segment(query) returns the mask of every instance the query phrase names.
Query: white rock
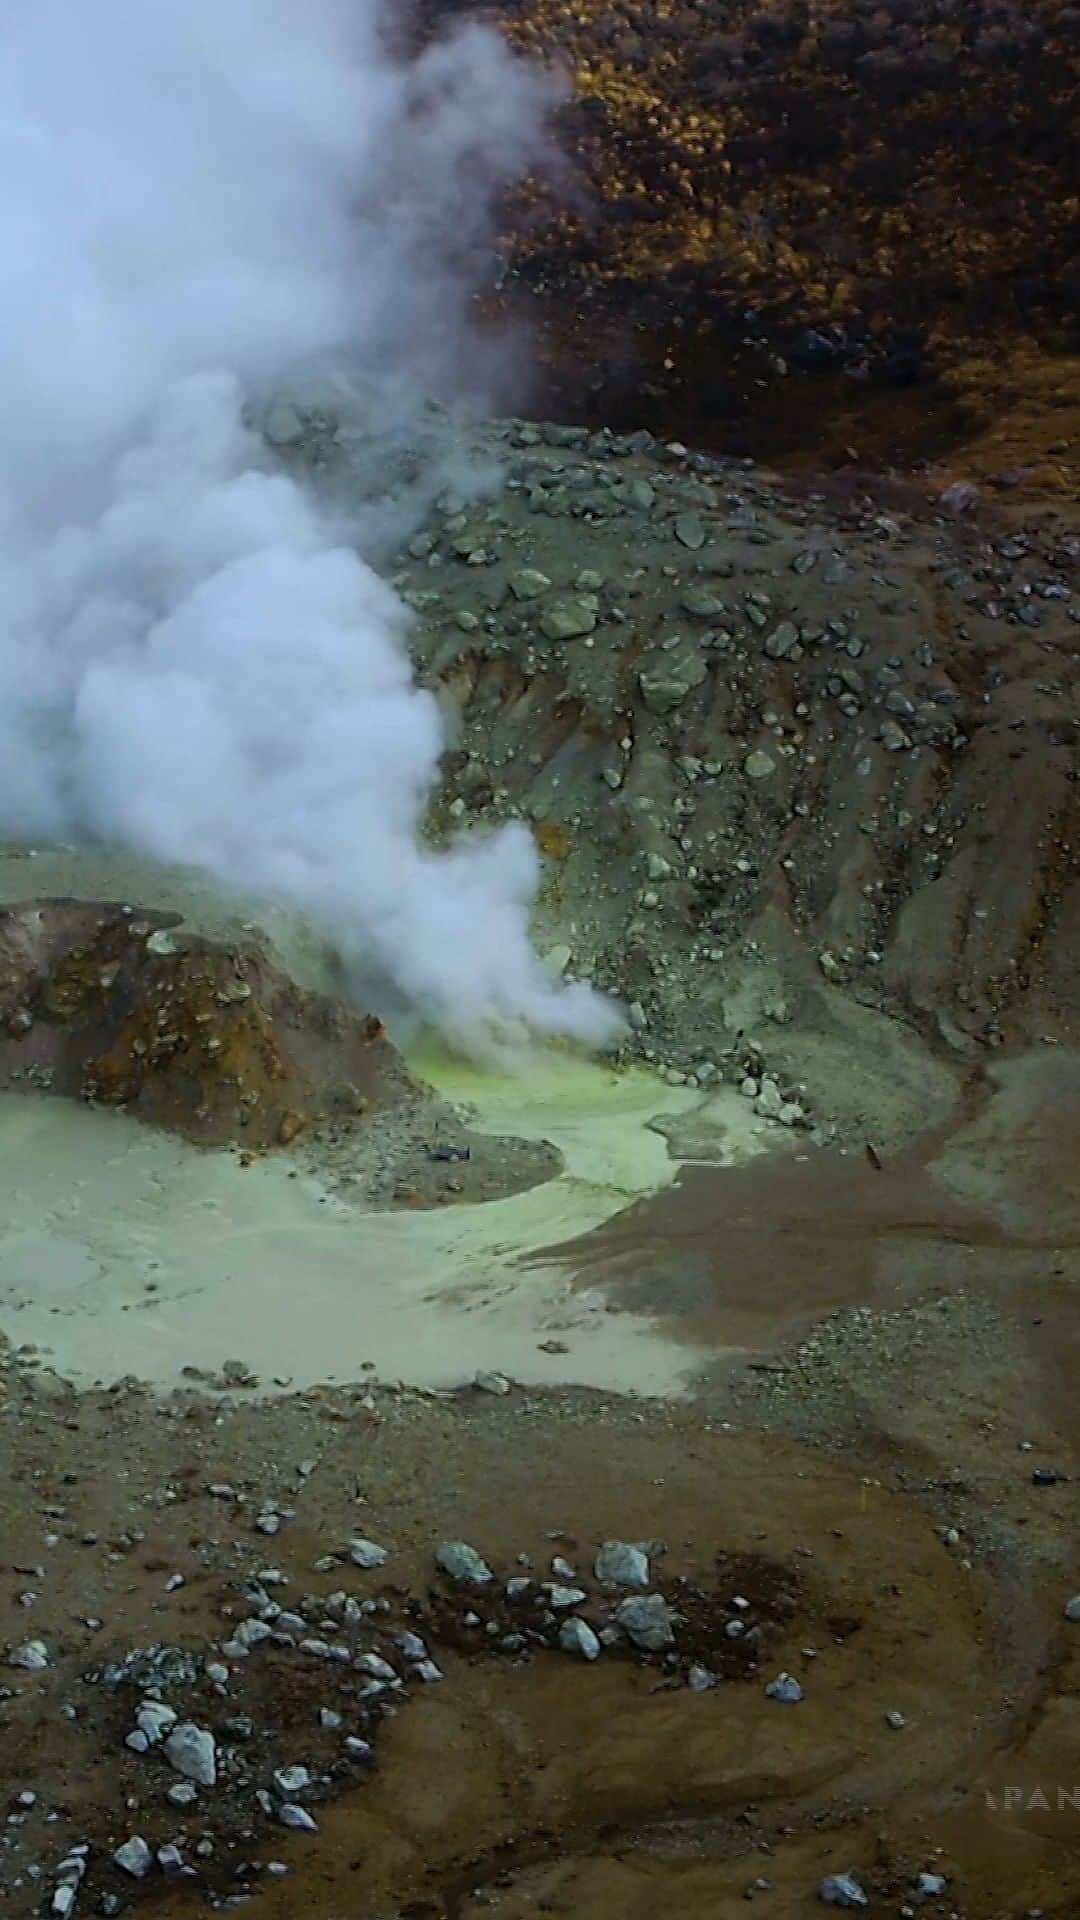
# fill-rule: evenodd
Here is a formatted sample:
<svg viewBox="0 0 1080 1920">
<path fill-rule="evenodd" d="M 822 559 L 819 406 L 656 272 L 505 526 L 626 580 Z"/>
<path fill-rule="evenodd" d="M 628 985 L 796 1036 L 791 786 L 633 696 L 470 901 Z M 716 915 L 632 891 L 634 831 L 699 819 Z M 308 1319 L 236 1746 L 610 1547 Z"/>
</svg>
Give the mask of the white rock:
<svg viewBox="0 0 1080 1920">
<path fill-rule="evenodd" d="M 354 1566 L 362 1570 L 368 1571 L 380 1568 L 387 1563 L 389 1556 L 388 1550 L 370 1540 L 363 1538 L 354 1538 L 349 1543 L 349 1559 Z"/>
<path fill-rule="evenodd" d="M 280 1809 L 279 1817 L 283 1825 L 292 1829 L 310 1832 L 318 1832 L 317 1823 L 311 1814 L 305 1809 L 293 1802 L 285 1802 Z"/>
<path fill-rule="evenodd" d="M 165 1743 L 165 1755 L 173 1769 L 183 1777 L 202 1786 L 213 1787 L 216 1783 L 216 1742 L 211 1732 L 190 1722 L 177 1726 Z"/>
<path fill-rule="evenodd" d="M 312 1777 L 307 1767 L 302 1765 L 291 1765 L 276 1770 L 272 1778 L 276 1790 L 283 1798 L 288 1799 L 302 1794 L 311 1784 Z"/>
<path fill-rule="evenodd" d="M 493 1572 L 481 1555 L 467 1543 L 462 1541 L 443 1542 L 437 1550 L 436 1559 L 438 1567 L 452 1579 L 462 1584 L 485 1585 L 494 1580 Z"/>
<path fill-rule="evenodd" d="M 601 1650 L 599 1639 L 589 1624 L 577 1615 L 564 1621 L 560 1629 L 559 1638 L 559 1646 L 563 1651 L 591 1662 L 598 1658 Z"/>
<path fill-rule="evenodd" d="M 146 1841 L 140 1836 L 134 1836 L 115 1850 L 112 1857 L 115 1865 L 133 1878 L 142 1879 L 149 1870 L 153 1859 L 152 1852 Z"/>
<path fill-rule="evenodd" d="M 24 1642 L 14 1648 L 8 1656 L 8 1665 L 29 1671 L 42 1671 L 50 1665 L 50 1654 L 45 1642 L 36 1639 Z"/>
<path fill-rule="evenodd" d="M 623 1541 L 608 1541 L 603 1544 L 596 1557 L 594 1569 L 597 1580 L 606 1586 L 643 1589 L 648 1589 L 650 1575 L 649 1558 L 642 1548 Z"/>
</svg>

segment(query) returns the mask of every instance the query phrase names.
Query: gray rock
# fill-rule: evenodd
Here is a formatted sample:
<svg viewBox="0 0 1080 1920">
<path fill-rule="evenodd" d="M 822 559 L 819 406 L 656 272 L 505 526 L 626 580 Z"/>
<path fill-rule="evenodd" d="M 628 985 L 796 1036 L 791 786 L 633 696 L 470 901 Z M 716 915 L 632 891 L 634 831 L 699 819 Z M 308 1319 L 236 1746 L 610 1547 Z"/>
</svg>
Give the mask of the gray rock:
<svg viewBox="0 0 1080 1920">
<path fill-rule="evenodd" d="M 781 659 L 789 658 L 800 645 L 798 629 L 792 621 L 783 621 L 766 640 L 764 650 L 768 658 Z"/>
<path fill-rule="evenodd" d="M 318 1832 L 317 1822 L 308 1811 L 294 1802 L 284 1802 L 279 1811 L 279 1818 L 285 1827 L 299 1831 Z"/>
<path fill-rule="evenodd" d="M 468 1543 L 461 1541 L 449 1541 L 441 1544 L 436 1553 L 436 1562 L 440 1569 L 452 1579 L 462 1584 L 480 1586 L 489 1584 L 494 1578 L 493 1572 L 481 1555 Z"/>
<path fill-rule="evenodd" d="M 915 1892 L 925 1899 L 940 1896 L 946 1892 L 948 1884 L 947 1877 L 936 1873 L 922 1872 L 918 1875 L 915 1885 Z"/>
<path fill-rule="evenodd" d="M 554 1610 L 563 1611 L 570 1607 L 581 1604 L 587 1597 L 586 1592 L 578 1587 L 550 1584 L 545 1584 L 544 1591 L 549 1606 Z"/>
<path fill-rule="evenodd" d="M 749 754 L 743 764 L 743 772 L 752 780 L 759 781 L 770 777 L 776 770 L 776 764 L 772 757 L 763 749 L 756 749 Z"/>
<path fill-rule="evenodd" d="M 197 1801 L 198 1791 L 194 1783 L 189 1781 L 179 1781 L 174 1783 L 167 1789 L 166 1798 L 171 1805 L 184 1808 L 191 1806 Z"/>
<path fill-rule="evenodd" d="M 826 1876 L 822 1881 L 818 1892 L 823 1904 L 849 1909 L 866 1908 L 870 1905 L 868 1897 L 853 1873 Z"/>
<path fill-rule="evenodd" d="M 166 1740 L 164 1749 L 167 1760 L 177 1773 L 201 1786 L 213 1787 L 216 1783 L 216 1743 L 213 1734 L 188 1721 L 176 1727 Z"/>
<path fill-rule="evenodd" d="M 362 1570 L 368 1571 L 380 1568 L 387 1563 L 389 1556 L 388 1550 L 365 1538 L 355 1538 L 349 1541 L 349 1557 L 351 1564 Z"/>
<path fill-rule="evenodd" d="M 687 1677 L 687 1682 L 690 1689 L 695 1692 L 704 1692 L 714 1689 L 717 1683 L 716 1676 L 708 1669 L 701 1665 L 695 1664 L 689 1670 Z"/>
<path fill-rule="evenodd" d="M 552 587 L 552 580 L 538 569 L 524 568 L 510 575 L 509 584 L 514 598 L 524 603 L 540 597 Z"/>
<path fill-rule="evenodd" d="M 354 1663 L 357 1669 L 373 1678 L 388 1684 L 396 1680 L 398 1676 L 393 1666 L 375 1652 L 363 1652 L 358 1654 Z"/>
<path fill-rule="evenodd" d="M 596 1557 L 594 1569 L 597 1580 L 606 1586 L 641 1589 L 648 1589 L 650 1574 L 649 1559 L 641 1547 L 623 1541 L 608 1541 L 603 1544 Z"/>
<path fill-rule="evenodd" d="M 75 1907 L 78 1893 L 77 1885 L 67 1881 L 56 1888 L 51 1899 L 50 1911 L 56 1920 L 68 1920 Z"/>
<path fill-rule="evenodd" d="M 591 1662 L 598 1658 L 601 1650 L 600 1641 L 588 1623 L 579 1617 L 575 1616 L 562 1622 L 559 1634 L 559 1646 L 565 1652 Z"/>
<path fill-rule="evenodd" d="M 800 1683 L 793 1676 L 783 1671 L 776 1679 L 768 1683 L 765 1689 L 766 1696 L 784 1704 L 798 1704 L 804 1699 L 804 1691 Z"/>
<path fill-rule="evenodd" d="M 634 1644 L 645 1651 L 656 1652 L 662 1651 L 674 1643 L 674 1614 L 661 1594 L 653 1593 L 624 1600 L 616 1611 L 616 1621 Z"/>
<path fill-rule="evenodd" d="M 134 1836 L 115 1850 L 112 1857 L 115 1865 L 130 1876 L 141 1880 L 151 1868 L 153 1857 L 152 1852 L 146 1841 L 140 1836 Z"/>
<path fill-rule="evenodd" d="M 28 1671 L 42 1671 L 50 1665 L 50 1655 L 46 1643 L 40 1640 L 34 1639 L 22 1643 L 14 1648 L 8 1656 L 8 1665 Z"/>
<path fill-rule="evenodd" d="M 555 642 L 571 640 L 594 633 L 597 623 L 596 610 L 584 598 L 570 598 L 554 602 L 544 610 L 539 619 L 540 629 L 546 638 Z"/>
<path fill-rule="evenodd" d="M 276 1792 L 284 1799 L 298 1797 L 310 1787 L 312 1779 L 309 1769 L 304 1765 L 295 1764 L 274 1770 L 273 1782 Z"/>
<path fill-rule="evenodd" d="M 1080 1592 L 1070 1598 L 1065 1605 L 1064 1612 L 1065 1618 L 1072 1623 L 1080 1623 Z"/>
<path fill-rule="evenodd" d="M 136 1716 L 136 1725 L 150 1746 L 159 1744 L 176 1724 L 178 1716 L 175 1710 L 163 1702 L 149 1700 L 143 1702 Z"/>
<path fill-rule="evenodd" d="M 640 672 L 638 684 L 645 707 L 655 715 L 662 716 L 674 710 L 683 703 L 691 692 L 703 683 L 707 675 L 707 663 L 697 651 L 687 650 L 681 654 L 667 656 Z"/>
<path fill-rule="evenodd" d="M 679 607 L 696 619 L 711 620 L 722 618 L 726 611 L 725 604 L 707 585 L 694 583 L 684 588 L 679 597 Z"/>
<path fill-rule="evenodd" d="M 683 546 L 693 551 L 697 551 L 704 547 L 707 537 L 707 530 L 700 516 L 694 513 L 682 513 L 676 519 L 674 525 L 675 536 Z"/>
<path fill-rule="evenodd" d="M 183 1872 L 184 1868 L 183 1857 L 178 1847 L 173 1843 L 167 1843 L 158 1848 L 156 1857 L 159 1867 L 166 1876 L 173 1877 Z"/>
<path fill-rule="evenodd" d="M 475 1375 L 473 1384 L 477 1390 L 496 1396 L 507 1396 L 511 1390 L 511 1383 L 507 1376 L 498 1372 L 482 1370 Z M 569 959 L 569 950 L 567 950 L 567 963 Z"/>
</svg>

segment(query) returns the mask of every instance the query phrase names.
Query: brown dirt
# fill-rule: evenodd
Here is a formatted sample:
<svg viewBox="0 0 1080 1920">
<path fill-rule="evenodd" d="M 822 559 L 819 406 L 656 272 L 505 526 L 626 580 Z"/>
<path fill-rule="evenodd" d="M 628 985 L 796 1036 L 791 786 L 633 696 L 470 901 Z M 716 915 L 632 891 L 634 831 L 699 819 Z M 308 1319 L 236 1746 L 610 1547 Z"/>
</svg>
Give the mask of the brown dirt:
<svg viewBox="0 0 1080 1920">
<path fill-rule="evenodd" d="M 0 1090 L 52 1093 L 126 1111 L 141 1121 L 207 1147 L 231 1146 L 247 1164 L 256 1153 L 289 1148 L 306 1163 L 384 1203 L 416 1206 L 482 1199 L 517 1191 L 551 1175 L 559 1156 L 543 1144 L 475 1137 L 406 1067 L 379 1019 L 355 1014 L 344 1003 L 297 987 L 258 935 L 241 945 L 221 945 L 181 928 L 179 914 L 73 900 L 34 899 L 0 910 Z"/>
<path fill-rule="evenodd" d="M 968 1414 L 969 1375 L 952 1379 L 947 1409 L 924 1410 L 924 1430 L 942 1465 L 978 1456 L 982 1473 L 1024 1510 L 985 1559 L 977 1534 L 950 1552 L 931 1508 L 956 1516 L 963 1495 L 953 1487 L 918 1500 L 793 1442 L 728 1425 L 715 1410 L 661 1408 L 570 1394 L 451 1400 L 328 1392 L 267 1404 L 154 1402 L 134 1389 L 80 1399 L 13 1367 L 7 1371 L 0 1640 L 40 1633 L 58 1655 L 47 1676 L 9 1673 L 0 1713 L 0 1764 L 11 1791 L 32 1786 L 38 1803 L 8 1831 L 4 1907 L 16 1917 L 40 1910 L 41 1890 L 21 1876 L 31 1861 L 54 1867 L 72 1843 L 92 1843 L 88 1885 L 177 1917 L 191 1912 L 195 1887 L 168 1898 L 158 1875 L 141 1890 L 111 1867 L 106 1852 L 132 1832 L 176 1841 L 209 1887 L 260 1890 L 260 1914 L 469 1920 L 494 1906 L 506 1914 L 735 1916 L 758 1878 L 762 1912 L 812 1915 L 819 1876 L 855 1867 L 878 1907 L 899 1907 L 917 1871 L 939 1869 L 950 1878 L 949 1898 L 928 1908 L 980 1920 L 1037 1906 L 1064 1915 L 1080 1892 L 1077 1813 L 994 1807 L 1006 1785 L 1072 1783 L 1079 1665 L 1060 1615 L 1059 1563 L 1071 1540 L 1066 1494 L 1018 1489 L 1026 1473 L 1011 1434 L 982 1432 Z M 340 1762 L 340 1739 L 317 1726 L 320 1705 L 343 1711 L 346 1731 L 370 1725 L 350 1672 L 270 1647 L 237 1662 L 224 1696 L 204 1680 L 164 1690 L 232 1750 L 222 1785 L 187 1813 L 166 1806 L 163 1762 L 128 1754 L 122 1743 L 139 1695 L 82 1679 L 138 1646 L 173 1642 L 200 1654 L 235 1628 L 244 1580 L 271 1561 L 288 1576 L 281 1603 L 337 1589 L 389 1598 L 393 1612 L 359 1637 L 382 1645 L 395 1618 L 424 1632 L 447 1677 L 374 1726 L 375 1769 Z M 715 1691 L 696 1695 L 654 1663 L 606 1655 L 590 1669 L 540 1649 L 517 1658 L 491 1652 L 432 1573 L 432 1548 L 446 1534 L 470 1538 L 505 1576 L 561 1553 L 585 1573 L 593 1618 L 604 1610 L 588 1566 L 603 1537 L 663 1540 L 660 1583 L 696 1619 L 687 1650 L 707 1655 L 738 1591 L 765 1628 L 759 1661 L 728 1661 Z M 321 1833 L 291 1837 L 257 1812 L 252 1795 L 276 1766 L 300 1761 L 331 1776 L 310 1798 Z M 360 1530 L 393 1549 L 385 1573 L 312 1572 L 314 1561 Z M 799 1675 L 807 1697 L 794 1708 L 766 1699 L 762 1682 L 782 1667 Z M 296 1508 L 273 1542 L 251 1528 L 266 1499 Z M 242 1503 L 206 1491 L 226 1474 Z M 265 1873 L 274 1858 L 291 1868 L 280 1884 Z M 45 1576 L 14 1572 L 44 1560 Z"/>
</svg>

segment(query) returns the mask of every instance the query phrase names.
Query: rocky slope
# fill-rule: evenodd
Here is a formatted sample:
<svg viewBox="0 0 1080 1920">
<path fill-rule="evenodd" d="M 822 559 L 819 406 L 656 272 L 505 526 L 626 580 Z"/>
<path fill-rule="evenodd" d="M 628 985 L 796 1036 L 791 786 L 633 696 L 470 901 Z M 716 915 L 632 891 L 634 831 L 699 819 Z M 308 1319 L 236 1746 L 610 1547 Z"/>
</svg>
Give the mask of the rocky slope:
<svg viewBox="0 0 1080 1920">
<path fill-rule="evenodd" d="M 862 1125 L 865 1077 L 910 1090 L 912 1113 L 925 1118 L 940 1090 L 935 1063 L 976 1064 L 1007 1040 L 1074 1034 L 1080 1009 L 1077 783 L 1080 605 L 1073 596 L 1080 537 L 1055 508 L 1007 513 L 958 488 L 937 500 L 885 485 L 812 487 L 633 436 L 509 423 L 482 438 L 502 469 L 486 497 L 446 494 L 398 559 L 393 577 L 416 612 L 414 651 L 421 674 L 440 691 L 455 737 L 432 829 L 459 832 L 516 814 L 531 822 L 545 865 L 542 917 L 555 964 L 613 990 L 629 1005 L 633 1050 L 704 1081 L 774 1063 L 788 1107 L 807 1097 L 820 1117 Z"/>
</svg>

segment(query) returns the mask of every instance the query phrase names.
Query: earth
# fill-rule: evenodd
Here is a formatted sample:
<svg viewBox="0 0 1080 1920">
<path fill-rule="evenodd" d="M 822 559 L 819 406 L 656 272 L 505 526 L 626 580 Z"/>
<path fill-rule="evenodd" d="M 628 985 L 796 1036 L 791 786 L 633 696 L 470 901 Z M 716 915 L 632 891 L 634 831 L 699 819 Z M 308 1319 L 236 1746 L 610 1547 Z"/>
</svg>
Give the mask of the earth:
<svg viewBox="0 0 1080 1920">
<path fill-rule="evenodd" d="M 450 743 L 426 828 L 433 843 L 524 820 L 542 860 L 534 938 L 552 971 L 613 996 L 626 1015 L 618 1046 L 596 1061 L 552 1048 L 495 1069 L 457 1060 L 386 1007 L 348 1003 L 340 955 L 300 915 L 111 847 L 0 849 L 0 1134 L 7 1182 L 0 1242 L 0 1896 L 12 1917 L 247 1906 L 273 1920 L 504 1920 L 814 1915 L 823 1905 L 986 1920 L 1080 1912 L 1080 1556 L 1077 1527 L 1080 1228 L 1080 610 L 1065 226 L 1046 225 L 1029 325 L 1003 312 L 974 268 L 963 318 L 922 271 L 918 220 L 857 289 L 786 302 L 764 269 L 810 284 L 775 248 L 728 291 L 764 317 L 695 401 L 708 349 L 732 322 L 716 276 L 687 285 L 637 206 L 583 236 L 558 220 L 522 226 L 501 298 L 540 327 L 548 367 L 533 417 L 446 421 L 455 474 L 418 485 L 411 451 L 377 439 L 362 390 L 298 397 L 271 453 L 346 507 L 378 481 L 394 493 L 377 562 L 411 607 L 414 669 L 443 705 Z M 521 44 L 559 43 L 591 75 L 567 121 L 587 162 L 629 202 L 640 174 L 673 193 L 696 129 L 659 120 L 653 147 L 629 136 L 651 101 L 686 102 L 693 23 L 667 9 L 615 22 L 637 92 L 610 83 L 607 17 L 535 6 L 505 16 Z M 830 71 L 848 111 L 872 87 L 933 144 L 942 34 L 972 38 L 975 10 L 909 5 L 902 14 L 931 43 L 914 96 L 888 67 L 888 22 L 791 9 L 786 39 L 740 8 L 725 58 L 769 123 L 794 72 L 809 114 Z M 1053 78 L 1036 176 L 1053 199 L 1075 22 L 1047 3 L 1026 23 L 1002 8 L 966 100 L 989 114 L 1010 59 Z M 583 378 L 582 327 L 634 299 L 598 386 Z M 937 311 L 932 372 L 900 382 L 899 339 Z M 758 166 L 750 131 L 710 81 L 734 167 Z M 837 180 L 852 218 L 851 126 L 841 121 Z M 800 366 L 798 340 L 818 331 L 830 362 Z M 958 215 L 945 253 L 973 260 Z M 691 247 L 691 220 L 666 224 L 667 244 Z"/>
</svg>

